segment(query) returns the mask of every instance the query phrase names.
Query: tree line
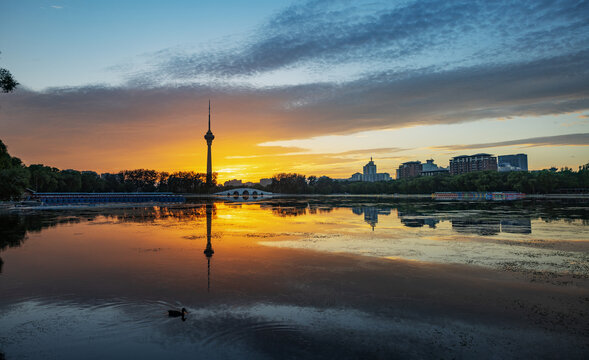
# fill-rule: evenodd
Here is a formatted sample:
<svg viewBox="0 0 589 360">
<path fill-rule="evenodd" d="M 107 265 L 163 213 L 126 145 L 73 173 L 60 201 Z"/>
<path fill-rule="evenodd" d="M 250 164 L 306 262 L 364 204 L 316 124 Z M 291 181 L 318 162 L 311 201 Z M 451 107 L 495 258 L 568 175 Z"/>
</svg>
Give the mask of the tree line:
<svg viewBox="0 0 589 360">
<path fill-rule="evenodd" d="M 125 170 L 117 173 L 100 175 L 93 171 L 63 170 L 39 164 L 25 166 L 19 158 L 10 156 L 4 143 L 0 140 L 0 200 L 19 199 L 26 189 L 31 189 L 38 192 L 164 192 L 187 193 L 206 193 L 210 191 L 210 187 L 206 183 L 206 174 L 189 171 L 182 171 L 170 173 L 147 169 Z M 213 184 L 216 184 L 216 174 L 213 174 Z"/>
<path fill-rule="evenodd" d="M 553 171 L 547 170 L 532 172 L 504 172 L 488 171 L 474 172 L 455 176 L 443 175 L 377 182 L 354 182 L 337 180 L 324 176 L 318 177 L 292 173 L 281 173 L 272 176 L 272 183 L 265 188 L 257 185 L 257 188 L 277 193 L 292 194 L 422 194 L 447 191 L 473 191 L 477 192 L 498 191 L 514 191 L 532 194 L 541 194 L 589 188 L 589 163 L 579 167 L 578 172 L 568 168 Z M 18 199 L 27 188 L 40 192 L 163 192 L 186 193 L 206 193 L 219 191 L 227 189 L 216 185 L 216 174 L 213 174 L 213 187 L 206 185 L 206 174 L 189 171 L 168 173 L 145 169 L 125 170 L 117 173 L 100 175 L 92 171 L 60 170 L 56 168 L 38 164 L 27 166 L 18 158 L 10 156 L 5 145 L 0 141 L 0 200 Z"/>
<path fill-rule="evenodd" d="M 577 191 L 588 191 L 589 185 L 589 163 L 579 167 L 578 171 L 567 168 L 529 172 L 520 171 L 510 172 L 485 171 L 473 172 L 454 176 L 448 175 L 426 176 L 379 182 L 355 182 L 335 180 L 325 176 L 319 177 L 284 173 L 275 175 L 272 179 L 272 184 L 268 186 L 268 190 L 279 193 L 306 194 L 425 194 L 437 192 L 473 192 L 512 191 L 530 194 L 542 194 Z"/>
</svg>

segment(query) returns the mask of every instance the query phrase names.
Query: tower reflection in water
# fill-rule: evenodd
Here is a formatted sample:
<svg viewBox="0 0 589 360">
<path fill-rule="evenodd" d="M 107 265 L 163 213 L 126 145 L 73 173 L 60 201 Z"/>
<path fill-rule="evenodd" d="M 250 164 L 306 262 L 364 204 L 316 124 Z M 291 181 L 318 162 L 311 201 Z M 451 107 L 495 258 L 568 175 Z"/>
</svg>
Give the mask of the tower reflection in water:
<svg viewBox="0 0 589 360">
<path fill-rule="evenodd" d="M 207 291 L 210 291 L 210 281 L 211 263 L 211 259 L 214 253 L 212 246 L 211 239 L 212 218 L 213 208 L 213 203 L 206 203 L 206 210 L 207 232 L 207 243 L 205 248 L 204 253 L 207 259 Z"/>
</svg>

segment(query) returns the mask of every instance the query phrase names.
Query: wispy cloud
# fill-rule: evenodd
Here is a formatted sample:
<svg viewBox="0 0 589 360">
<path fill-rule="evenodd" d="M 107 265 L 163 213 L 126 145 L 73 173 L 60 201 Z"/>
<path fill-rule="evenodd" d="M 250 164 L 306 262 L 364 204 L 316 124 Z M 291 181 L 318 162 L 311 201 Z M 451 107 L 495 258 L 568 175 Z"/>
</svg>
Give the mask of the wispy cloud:
<svg viewBox="0 0 589 360">
<path fill-rule="evenodd" d="M 404 126 L 455 123 L 492 118 L 557 114 L 581 111 L 589 108 L 589 50 L 572 55 L 554 57 L 521 64 L 471 67 L 442 72 L 414 72 L 404 79 L 393 73 L 381 73 L 351 82 L 340 84 L 323 83 L 258 89 L 256 88 L 194 85 L 181 87 L 87 87 L 63 89 L 52 89 L 42 92 L 16 91 L 0 109 L 0 118 L 13 124 L 9 132 L 37 127 L 70 126 L 74 128 L 99 124 L 112 124 L 121 127 L 137 124 L 148 124 L 162 118 L 188 119 L 192 117 L 197 103 L 205 104 L 210 96 L 213 100 L 215 111 L 221 111 L 226 120 L 218 125 L 233 133 L 267 133 L 272 141 L 380 129 L 400 128 Z M 296 101 L 305 104 L 297 107 L 289 106 Z M 254 123 L 245 122 L 241 119 L 256 119 Z"/>
<path fill-rule="evenodd" d="M 58 9 L 62 9 L 63 7 L 64 6 L 54 5 L 50 5 L 51 8 Z"/>
<path fill-rule="evenodd" d="M 534 60 L 588 48 L 589 23 L 585 15 L 589 10 L 589 3 L 573 1 L 539 2 L 534 0 L 510 2 L 429 0 L 398 3 L 367 1 L 310 1 L 288 7 L 265 23 L 242 46 L 192 53 L 168 53 L 154 72 L 141 75 L 154 81 L 197 78 L 204 76 L 231 77 L 257 74 L 300 67 L 321 72 L 339 66 L 355 63 L 359 74 L 385 70 L 403 71 L 410 69 L 435 67 L 439 71 L 491 63 L 500 64 Z"/>
<path fill-rule="evenodd" d="M 464 150 L 475 149 L 521 145 L 530 147 L 541 146 L 589 146 L 589 133 L 579 133 L 575 134 L 559 135 L 555 136 L 539 137 L 506 141 L 487 143 L 459 145 L 434 146 L 433 149 L 450 150 Z"/>
<path fill-rule="evenodd" d="M 238 155 L 226 156 L 225 159 L 244 159 L 276 157 L 293 156 L 322 156 L 334 159 L 350 159 L 365 158 L 372 155 L 385 155 L 408 150 L 410 149 L 396 148 L 395 147 L 389 148 L 377 148 L 353 150 L 342 152 L 316 152 L 309 149 L 290 147 L 285 147 L 277 146 L 273 148 L 285 150 L 283 149 L 297 150 L 289 152 L 270 153 L 255 155 L 248 155 L 242 156 Z"/>
<path fill-rule="evenodd" d="M 410 150 L 410 149 L 394 147 L 388 147 L 386 148 L 376 148 L 364 149 L 345 151 L 347 152 L 330 153 L 332 154 L 340 156 L 345 155 L 360 155 L 381 154 L 385 154 L 398 152 L 403 151 Z"/>
</svg>

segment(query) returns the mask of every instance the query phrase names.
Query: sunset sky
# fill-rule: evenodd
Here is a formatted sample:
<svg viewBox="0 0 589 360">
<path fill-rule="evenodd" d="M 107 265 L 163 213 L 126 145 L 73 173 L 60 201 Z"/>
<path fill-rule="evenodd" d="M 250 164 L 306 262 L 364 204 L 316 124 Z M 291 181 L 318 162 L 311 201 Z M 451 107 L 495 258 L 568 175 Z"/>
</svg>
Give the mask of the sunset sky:
<svg viewBox="0 0 589 360">
<path fill-rule="evenodd" d="M 59 168 L 108 172 L 138 168 L 206 171 L 206 131 L 208 99 L 212 102 L 213 167 L 222 182 L 233 178 L 254 181 L 282 171 L 347 179 L 373 157 L 380 172 L 394 173 L 401 162 L 431 158 L 444 167 L 452 156 L 485 152 L 497 155 L 527 152 L 530 169 L 568 166 L 574 168 L 589 161 L 589 1 L 372 1 L 178 1 L 60 1 L 8 0 L 0 2 L 0 67 L 8 69 L 22 86 L 15 92 L 0 95 L 0 137 L 11 153 L 29 164 L 41 163 Z"/>
</svg>

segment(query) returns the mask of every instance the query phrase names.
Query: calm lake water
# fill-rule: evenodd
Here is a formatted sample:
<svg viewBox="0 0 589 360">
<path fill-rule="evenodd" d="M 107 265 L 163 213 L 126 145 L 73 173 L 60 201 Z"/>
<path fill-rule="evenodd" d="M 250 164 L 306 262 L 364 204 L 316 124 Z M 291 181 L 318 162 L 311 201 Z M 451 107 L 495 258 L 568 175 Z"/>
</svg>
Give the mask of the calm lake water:
<svg viewBox="0 0 589 360">
<path fill-rule="evenodd" d="M 202 202 L 165 206 L 65 208 L 0 215 L 0 359 L 47 359 L 210 358 L 214 359 L 389 358 L 588 358 L 589 346 L 589 204 L 580 202 L 438 203 L 427 201 L 396 201 L 368 198 L 278 199 L 254 202 Z M 168 317 L 167 310 L 184 308 L 189 312 L 185 317 Z"/>
</svg>

